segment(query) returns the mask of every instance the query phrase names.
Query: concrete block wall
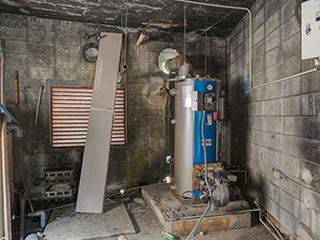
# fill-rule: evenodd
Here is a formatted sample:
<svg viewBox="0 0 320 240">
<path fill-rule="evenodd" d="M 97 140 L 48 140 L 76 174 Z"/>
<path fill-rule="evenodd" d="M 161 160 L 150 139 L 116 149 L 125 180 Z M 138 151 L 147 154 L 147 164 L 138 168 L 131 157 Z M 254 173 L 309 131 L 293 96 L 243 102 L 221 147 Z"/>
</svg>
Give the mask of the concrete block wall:
<svg viewBox="0 0 320 240">
<path fill-rule="evenodd" d="M 46 168 L 71 167 L 75 169 L 76 178 L 79 178 L 83 148 L 71 148 L 55 149 L 50 147 L 49 102 L 49 85 L 57 85 L 92 86 L 94 77 L 95 64 L 86 63 L 82 57 L 82 48 L 86 42 L 84 38 L 84 34 L 99 31 L 105 31 L 118 32 L 119 30 L 97 25 L 7 14 L 0 14 L 0 39 L 6 39 L 6 75 L 5 77 L 7 106 L 21 122 L 26 135 L 20 139 L 14 138 L 14 148 L 17 156 L 23 165 L 34 197 L 40 196 L 43 191 L 41 186 Z M 168 173 L 168 167 L 165 162 L 165 156 L 173 154 L 172 126 L 169 121 L 173 118 L 171 110 L 172 100 L 169 96 L 160 96 L 160 89 L 166 76 L 158 69 L 157 60 L 159 52 L 165 48 L 171 47 L 183 52 L 183 34 L 172 34 L 161 32 L 152 33 L 137 50 L 134 45 L 140 33 L 136 30 L 129 33 L 128 37 L 127 62 L 129 69 L 121 85 L 126 88 L 127 100 L 127 145 L 122 147 L 113 147 L 110 154 L 109 173 L 109 183 L 114 183 L 134 185 L 151 183 L 161 179 Z M 223 86 L 226 87 L 226 39 L 208 38 L 208 74 L 223 80 Z M 192 58 L 195 74 L 204 75 L 204 63 L 205 43 L 204 39 L 193 36 L 194 40 L 188 39 L 187 54 Z M 14 103 L 13 77 L 14 70 L 18 70 L 20 77 L 20 103 L 19 108 L 15 108 Z M 33 125 L 35 114 L 39 84 L 45 84 L 45 88 L 42 100 L 39 123 L 37 127 Z M 226 142 L 226 130 L 224 130 L 224 141 Z"/>
<path fill-rule="evenodd" d="M 244 17 L 232 33 L 228 41 L 228 115 L 230 127 L 230 149 L 232 162 L 249 170 L 252 182 L 248 187 L 247 195 L 252 199 L 257 199 L 275 219 L 279 221 L 292 238 L 296 237 L 302 239 L 320 239 L 320 197 L 283 179 L 277 180 L 272 173 L 272 167 L 278 168 L 296 181 L 316 191 L 320 191 L 319 179 L 320 161 L 320 124 L 319 120 L 320 112 L 320 71 L 314 73 L 250 90 L 248 75 L 249 69 L 248 18 Z M 253 68 L 252 83 L 254 87 L 313 68 L 314 60 L 301 61 L 301 42 L 299 16 L 295 0 L 257 0 L 252 8 L 253 16 Z"/>
</svg>

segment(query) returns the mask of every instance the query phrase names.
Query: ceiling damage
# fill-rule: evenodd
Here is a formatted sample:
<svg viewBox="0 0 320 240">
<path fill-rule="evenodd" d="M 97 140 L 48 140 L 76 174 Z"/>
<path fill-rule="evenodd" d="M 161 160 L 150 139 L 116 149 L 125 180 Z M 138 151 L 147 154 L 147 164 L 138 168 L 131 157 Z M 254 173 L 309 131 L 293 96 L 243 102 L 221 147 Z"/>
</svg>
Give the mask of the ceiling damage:
<svg viewBox="0 0 320 240">
<path fill-rule="evenodd" d="M 127 23 L 129 28 L 144 28 L 150 20 L 183 22 L 183 3 L 175 2 L 172 0 L 120 0 L 116 1 L 112 0 L 57 0 L 53 1 L 43 0 L 0 0 L 0 12 L 20 14 L 57 19 L 76 21 L 116 26 L 121 27 L 125 25 L 126 13 L 127 11 Z M 227 9 L 213 8 L 202 6 L 198 6 L 187 4 L 186 12 L 187 16 L 187 32 L 205 29 L 207 17 L 207 26 L 215 25 L 209 30 L 209 35 L 223 37 L 227 36 L 236 25 L 245 13 L 242 11 L 236 11 Z M 202 2 L 245 7 L 250 7 L 255 0 L 202 0 Z M 184 27 L 174 26 L 170 26 L 170 31 L 182 32 Z"/>
</svg>

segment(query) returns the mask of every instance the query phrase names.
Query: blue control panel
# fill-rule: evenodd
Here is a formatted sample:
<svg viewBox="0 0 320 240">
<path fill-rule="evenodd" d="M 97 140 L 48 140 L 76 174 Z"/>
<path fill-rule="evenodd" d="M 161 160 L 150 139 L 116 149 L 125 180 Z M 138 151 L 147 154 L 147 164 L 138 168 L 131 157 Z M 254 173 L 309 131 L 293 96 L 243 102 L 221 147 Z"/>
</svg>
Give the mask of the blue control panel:
<svg viewBox="0 0 320 240">
<path fill-rule="evenodd" d="M 212 163 L 217 162 L 216 156 L 217 150 L 216 148 L 217 144 L 217 124 L 214 118 L 214 112 L 218 109 L 216 109 L 218 98 L 218 85 L 216 81 L 212 80 L 195 80 L 195 87 L 194 91 L 198 92 L 198 105 L 197 109 L 194 114 L 194 164 L 204 164 L 204 151 L 203 147 L 202 124 L 206 146 L 207 163 Z"/>
</svg>

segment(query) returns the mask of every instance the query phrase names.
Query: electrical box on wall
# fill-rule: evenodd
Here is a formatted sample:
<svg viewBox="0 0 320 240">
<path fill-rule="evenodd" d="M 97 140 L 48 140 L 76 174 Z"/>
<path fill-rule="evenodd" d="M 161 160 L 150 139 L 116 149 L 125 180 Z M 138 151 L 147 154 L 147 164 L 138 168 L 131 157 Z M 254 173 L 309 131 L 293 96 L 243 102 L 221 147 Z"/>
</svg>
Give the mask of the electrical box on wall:
<svg viewBox="0 0 320 240">
<path fill-rule="evenodd" d="M 316 58 L 320 56 L 320 0 L 310 0 L 302 3 L 301 22 L 302 44 L 302 59 Z"/>
</svg>

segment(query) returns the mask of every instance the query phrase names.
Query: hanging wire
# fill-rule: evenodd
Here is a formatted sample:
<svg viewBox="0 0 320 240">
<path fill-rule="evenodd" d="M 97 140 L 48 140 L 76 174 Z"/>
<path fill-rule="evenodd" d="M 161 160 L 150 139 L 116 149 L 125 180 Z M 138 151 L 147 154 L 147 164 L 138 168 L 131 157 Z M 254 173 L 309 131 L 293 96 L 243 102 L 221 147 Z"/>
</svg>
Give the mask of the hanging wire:
<svg viewBox="0 0 320 240">
<path fill-rule="evenodd" d="M 205 27 L 207 28 L 199 35 L 201 35 L 208 32 L 210 30 L 220 23 L 228 17 L 234 12 L 235 12 L 235 9 L 233 10 L 228 13 L 222 18 L 217 21 L 209 27 Z"/>
<path fill-rule="evenodd" d="M 205 76 L 207 73 L 207 64 L 208 52 L 207 54 L 208 48 L 208 31 L 206 31 L 205 34 Z M 208 27 L 207 24 L 208 26 L 208 20 L 206 17 L 205 24 L 205 29 L 209 28 Z"/>
<path fill-rule="evenodd" d="M 184 64 L 186 64 L 186 26 L 187 22 L 186 15 L 186 0 L 184 0 L 184 47 L 183 45 L 184 49 Z"/>
</svg>

